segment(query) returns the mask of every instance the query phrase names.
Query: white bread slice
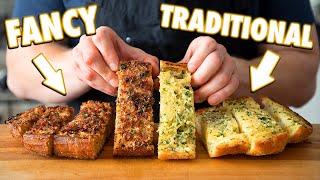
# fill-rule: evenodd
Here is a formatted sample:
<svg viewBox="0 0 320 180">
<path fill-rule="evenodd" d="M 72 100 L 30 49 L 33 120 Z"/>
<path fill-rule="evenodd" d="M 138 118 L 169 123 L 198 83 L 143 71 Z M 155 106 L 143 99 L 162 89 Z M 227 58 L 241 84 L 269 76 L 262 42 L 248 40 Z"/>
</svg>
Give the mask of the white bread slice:
<svg viewBox="0 0 320 180">
<path fill-rule="evenodd" d="M 290 109 L 278 103 L 277 103 L 266 97 L 261 98 L 264 109 L 270 113 L 275 119 L 279 121 L 283 128 L 284 128 L 288 131 L 289 137 L 289 143 L 298 143 L 303 141 L 308 138 L 308 136 L 312 134 L 313 128 L 311 124 L 298 114 L 294 112 Z"/>
<path fill-rule="evenodd" d="M 278 153 L 284 150 L 288 140 L 288 135 L 287 133 L 274 118 L 265 111 L 260 108 L 259 104 L 254 101 L 253 98 L 245 97 L 238 100 L 228 100 L 223 103 L 223 106 L 232 112 L 238 123 L 241 131 L 246 135 L 250 143 L 250 149 L 245 153 L 249 155 L 258 156 Z"/>
<path fill-rule="evenodd" d="M 233 117 L 231 113 L 220 107 L 212 107 L 208 108 L 202 109 L 197 110 L 196 115 L 196 123 L 197 131 L 201 139 L 207 150 L 210 157 L 219 157 L 224 155 L 233 154 L 244 154 L 248 151 L 249 147 L 249 143 L 247 138 L 244 133 L 240 133 L 239 127 L 237 121 Z"/>
</svg>

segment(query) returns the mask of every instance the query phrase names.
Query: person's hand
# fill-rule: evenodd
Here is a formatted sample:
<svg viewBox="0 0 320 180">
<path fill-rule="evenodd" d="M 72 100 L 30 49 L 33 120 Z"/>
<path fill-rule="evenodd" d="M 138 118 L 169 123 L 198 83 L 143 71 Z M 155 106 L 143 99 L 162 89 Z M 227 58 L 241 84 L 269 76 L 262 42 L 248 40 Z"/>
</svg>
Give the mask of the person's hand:
<svg viewBox="0 0 320 180">
<path fill-rule="evenodd" d="M 222 45 L 217 43 L 213 38 L 205 36 L 207 37 L 199 37 L 193 40 L 190 45 L 183 60 L 181 62 L 187 63 L 188 69 L 192 74 L 192 86 L 196 89 L 194 95 L 196 104 L 207 100 L 210 105 L 217 105 L 230 96 L 237 90 L 239 84 L 239 80 L 236 69 L 236 66 L 231 57 L 227 52 L 226 48 Z"/>
<path fill-rule="evenodd" d="M 83 35 L 80 40 L 77 46 L 73 48 L 72 53 L 74 57 L 73 67 L 78 78 L 93 88 L 103 92 L 107 94 L 115 96 L 117 93 L 118 79 L 116 73 L 119 67 L 120 61 L 124 61 L 137 60 L 148 62 L 152 65 L 153 69 L 153 73 L 154 77 L 158 75 L 159 71 L 158 63 L 158 59 L 154 56 L 150 55 L 139 49 L 128 45 L 111 29 L 107 27 L 100 27 L 96 30 L 96 34 L 92 36 L 87 36 Z"/>
</svg>

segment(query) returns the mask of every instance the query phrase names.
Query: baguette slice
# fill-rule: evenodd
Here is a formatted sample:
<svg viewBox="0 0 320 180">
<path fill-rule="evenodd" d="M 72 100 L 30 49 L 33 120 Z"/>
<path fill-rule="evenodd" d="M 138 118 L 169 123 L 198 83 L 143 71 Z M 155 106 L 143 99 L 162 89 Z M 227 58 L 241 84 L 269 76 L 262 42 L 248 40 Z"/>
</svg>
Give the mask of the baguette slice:
<svg viewBox="0 0 320 180">
<path fill-rule="evenodd" d="M 262 99 L 262 104 L 264 105 L 264 109 L 270 113 L 275 119 L 279 121 L 283 128 L 284 128 L 288 131 L 289 137 L 289 143 L 298 143 L 303 141 L 306 139 L 312 134 L 313 128 L 311 124 L 298 114 L 294 112 L 290 109 L 278 103 L 277 103 L 266 97 L 265 97 L 263 98 Z"/>
<path fill-rule="evenodd" d="M 196 138 L 194 100 L 193 91 L 191 85 L 191 74 L 188 72 L 186 64 L 178 64 L 161 61 L 160 64 L 160 77 L 159 75 L 160 83 L 160 116 L 158 148 L 158 158 L 162 160 L 171 159 L 194 159 L 196 156 Z"/>
<path fill-rule="evenodd" d="M 109 103 L 93 101 L 89 101 L 82 104 L 80 110 L 79 114 L 75 118 L 75 119 L 63 127 L 61 129 L 54 137 L 54 154 L 61 157 L 65 157 L 81 159 L 96 159 L 99 153 L 102 149 L 105 143 L 106 137 L 110 135 L 113 130 L 114 126 L 114 121 L 112 118 L 112 109 Z"/>
<path fill-rule="evenodd" d="M 23 136 L 23 135 L 26 131 L 30 130 L 34 123 L 38 120 L 45 110 L 46 109 L 45 106 L 39 106 L 28 110 L 13 117 L 8 119 L 7 123 L 8 123 L 12 136 L 22 142 Z"/>
<path fill-rule="evenodd" d="M 246 154 L 250 155 L 257 156 L 272 154 L 278 153 L 284 150 L 288 140 L 288 134 L 272 116 L 265 111 L 260 108 L 259 104 L 255 102 L 252 98 L 248 97 L 246 98 L 242 98 L 238 100 L 228 100 L 224 102 L 224 107 L 231 111 L 238 123 L 241 130 L 247 137 L 250 143 L 250 148 Z"/>
<path fill-rule="evenodd" d="M 34 124 L 32 128 L 23 135 L 23 139 L 24 147 L 28 150 L 37 154 L 44 156 L 51 156 L 53 151 L 53 135 L 58 132 L 60 128 L 72 120 L 73 116 L 73 109 L 69 107 L 63 106 L 56 106 L 54 107 L 48 107 L 38 121 Z"/>
<path fill-rule="evenodd" d="M 118 95 L 116 109 L 116 121 L 114 143 L 114 149 L 113 154 L 116 156 L 149 156 L 154 155 L 154 149 L 153 140 L 154 132 L 153 111 L 152 106 L 154 101 L 153 96 L 153 90 L 152 67 L 150 63 L 135 61 L 128 61 L 121 63 L 118 73 L 119 82 Z"/>
<path fill-rule="evenodd" d="M 200 137 L 208 152 L 210 157 L 217 157 L 230 154 L 245 154 L 249 149 L 249 143 L 247 138 L 244 133 L 240 133 L 240 130 L 236 120 L 233 117 L 231 113 L 220 107 L 211 107 L 197 110 L 196 115 L 196 121 L 197 131 Z"/>
</svg>

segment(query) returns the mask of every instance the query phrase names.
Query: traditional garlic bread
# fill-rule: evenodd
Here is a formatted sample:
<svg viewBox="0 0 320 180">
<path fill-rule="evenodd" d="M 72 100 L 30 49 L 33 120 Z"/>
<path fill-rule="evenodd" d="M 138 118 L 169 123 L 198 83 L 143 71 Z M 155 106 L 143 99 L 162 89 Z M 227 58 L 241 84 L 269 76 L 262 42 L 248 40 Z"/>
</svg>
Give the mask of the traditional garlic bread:
<svg viewBox="0 0 320 180">
<path fill-rule="evenodd" d="M 194 102 L 193 91 L 191 85 L 191 74 L 188 72 L 186 64 L 178 64 L 161 61 L 160 64 L 160 73 L 159 77 L 160 81 L 160 116 L 158 148 L 158 158 L 163 160 L 168 159 L 194 159 L 196 155 L 195 146 L 196 148 L 195 123 L 195 117 Z"/>
<path fill-rule="evenodd" d="M 96 159 L 99 153 L 102 149 L 105 143 L 106 136 L 107 138 L 113 130 L 114 126 L 114 121 L 112 118 L 112 108 L 109 103 L 93 101 L 89 101 L 82 104 L 80 110 L 79 114 L 75 118 L 75 119 L 64 126 L 61 129 L 54 137 L 54 154 L 61 157 L 67 157 L 81 159 Z"/>
<path fill-rule="evenodd" d="M 37 122 L 34 124 L 32 128 L 23 135 L 23 139 L 24 147 L 28 150 L 37 154 L 45 156 L 51 156 L 53 151 L 53 135 L 59 131 L 61 127 L 68 123 L 68 122 L 72 120 L 73 116 L 73 109 L 69 107 L 63 106 L 57 106 L 55 107 L 48 107 Z"/>
<path fill-rule="evenodd" d="M 288 131 L 289 137 L 289 143 L 298 143 L 303 141 L 311 134 L 312 134 L 313 129 L 311 124 L 298 114 L 289 109 L 289 108 L 277 103 L 266 97 L 262 98 L 262 104 L 264 105 L 264 109 L 272 115 L 275 119 L 279 121 L 283 128 L 284 128 Z"/>
<path fill-rule="evenodd" d="M 211 107 L 209 108 L 201 109 L 197 110 L 196 115 L 196 121 L 197 131 L 200 137 L 208 152 L 210 157 L 217 157 L 229 154 L 244 154 L 248 151 L 249 147 L 249 143 L 247 138 L 244 134 L 240 132 L 239 127 L 237 121 L 233 117 L 231 113 L 220 107 Z"/>
<path fill-rule="evenodd" d="M 254 101 L 253 99 L 248 97 L 249 98 L 242 98 L 238 100 L 228 100 L 224 102 L 224 107 L 231 111 L 238 123 L 241 131 L 246 135 L 248 139 L 250 144 L 250 148 L 246 154 L 256 156 L 278 153 L 282 151 L 287 143 L 288 139 L 288 135 L 287 133 L 274 118 L 265 111 L 260 108 L 259 104 Z"/>
<path fill-rule="evenodd" d="M 149 63 L 137 61 L 128 61 L 121 63 L 118 73 L 119 82 L 118 95 L 116 109 L 116 119 L 114 143 L 114 149 L 113 154 L 116 156 L 150 156 L 154 154 L 154 149 L 153 140 L 154 132 L 153 111 L 152 106 L 154 101 L 153 96 L 153 90 L 152 67 Z"/>
<path fill-rule="evenodd" d="M 8 119 L 8 121 L 6 122 L 9 126 L 12 136 L 20 141 L 22 141 L 23 134 L 27 131 L 30 130 L 33 125 L 40 117 L 45 110 L 46 109 L 45 106 L 39 106 L 28 110 L 13 117 Z"/>
</svg>

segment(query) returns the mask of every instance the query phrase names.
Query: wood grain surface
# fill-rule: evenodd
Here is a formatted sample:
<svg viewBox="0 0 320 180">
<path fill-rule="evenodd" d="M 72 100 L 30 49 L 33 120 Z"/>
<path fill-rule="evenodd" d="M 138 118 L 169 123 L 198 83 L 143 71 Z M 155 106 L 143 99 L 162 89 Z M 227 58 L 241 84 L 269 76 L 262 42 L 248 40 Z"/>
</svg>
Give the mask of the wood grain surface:
<svg viewBox="0 0 320 180">
<path fill-rule="evenodd" d="M 20 142 L 16 141 L 12 138 L 6 125 L 0 125 L 0 179 L 95 179 L 99 178 L 108 179 L 120 178 L 149 179 L 211 179 L 214 177 L 218 178 L 247 179 L 320 179 L 320 125 L 314 125 L 314 131 L 311 137 L 305 143 L 291 145 L 287 145 L 285 151 L 279 154 L 275 155 L 259 157 L 253 157 L 242 155 L 226 156 L 221 158 L 209 159 L 207 153 L 200 142 L 197 146 L 197 159 L 193 160 L 163 161 L 154 158 L 135 158 L 117 159 L 112 157 L 112 140 L 107 144 L 97 160 L 74 160 L 58 158 L 46 158 L 31 154 L 25 150 Z"/>
</svg>

